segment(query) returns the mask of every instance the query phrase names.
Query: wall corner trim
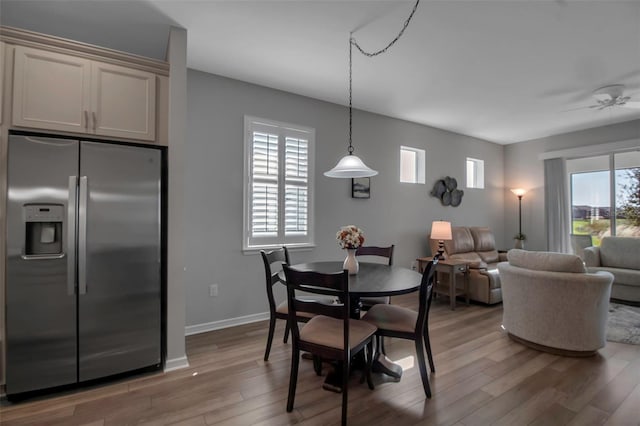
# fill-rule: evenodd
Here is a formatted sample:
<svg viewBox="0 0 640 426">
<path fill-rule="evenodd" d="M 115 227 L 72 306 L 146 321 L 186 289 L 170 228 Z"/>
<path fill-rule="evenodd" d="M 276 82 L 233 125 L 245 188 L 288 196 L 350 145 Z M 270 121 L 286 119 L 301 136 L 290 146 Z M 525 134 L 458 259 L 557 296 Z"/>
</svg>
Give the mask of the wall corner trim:
<svg viewBox="0 0 640 426">
<path fill-rule="evenodd" d="M 172 371 L 190 367 L 187 357 L 183 356 L 178 358 L 170 359 L 165 360 L 165 364 L 163 370 L 166 373 Z"/>
</svg>

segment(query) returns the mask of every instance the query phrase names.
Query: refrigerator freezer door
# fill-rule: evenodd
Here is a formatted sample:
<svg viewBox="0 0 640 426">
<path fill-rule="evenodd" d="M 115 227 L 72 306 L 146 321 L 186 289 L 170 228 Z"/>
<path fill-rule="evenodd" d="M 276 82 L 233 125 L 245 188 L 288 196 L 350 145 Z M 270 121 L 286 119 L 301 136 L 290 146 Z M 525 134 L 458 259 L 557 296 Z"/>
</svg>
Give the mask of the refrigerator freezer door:
<svg viewBox="0 0 640 426">
<path fill-rule="evenodd" d="M 86 221 L 84 236 L 80 233 L 79 248 L 86 244 L 86 252 L 78 250 L 78 265 L 86 265 L 86 286 L 78 295 L 79 337 L 79 380 L 84 381 L 154 365 L 161 363 L 161 265 L 160 210 L 161 158 L 159 150 L 120 145 L 109 145 L 83 141 L 80 148 L 81 156 L 80 180 L 86 177 L 86 202 L 79 198 L 79 227 Z"/>
<path fill-rule="evenodd" d="M 68 206 L 70 197 L 75 197 L 75 189 L 69 187 L 70 176 L 75 176 L 78 171 L 78 141 L 10 135 L 8 150 L 7 247 L 6 278 L 6 334 L 7 338 L 6 367 L 6 391 L 8 395 L 77 382 L 76 357 L 76 298 L 73 287 L 68 291 L 68 276 L 74 274 L 74 265 L 68 265 L 67 258 L 75 249 L 75 231 L 68 228 L 69 222 Z M 62 213 L 54 218 L 59 224 L 37 226 L 41 233 L 34 240 L 44 246 L 50 245 L 52 240 L 62 238 L 62 253 L 57 255 L 26 256 L 27 220 L 35 213 L 29 213 L 31 206 L 36 205 L 45 206 L 49 204 Z"/>
</svg>

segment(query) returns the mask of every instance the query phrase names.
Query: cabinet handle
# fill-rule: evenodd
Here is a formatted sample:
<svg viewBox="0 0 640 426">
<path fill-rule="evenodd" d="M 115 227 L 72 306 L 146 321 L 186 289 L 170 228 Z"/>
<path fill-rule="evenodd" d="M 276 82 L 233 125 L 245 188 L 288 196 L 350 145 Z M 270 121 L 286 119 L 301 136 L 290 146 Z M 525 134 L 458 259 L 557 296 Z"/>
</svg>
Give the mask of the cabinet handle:
<svg viewBox="0 0 640 426">
<path fill-rule="evenodd" d="M 97 123 L 97 117 L 95 112 L 96 111 L 92 112 L 93 124 L 93 129 L 94 133 L 96 131 Z"/>
<path fill-rule="evenodd" d="M 88 111 L 86 110 L 84 110 L 84 126 L 88 131 L 89 126 L 89 122 Z"/>
</svg>

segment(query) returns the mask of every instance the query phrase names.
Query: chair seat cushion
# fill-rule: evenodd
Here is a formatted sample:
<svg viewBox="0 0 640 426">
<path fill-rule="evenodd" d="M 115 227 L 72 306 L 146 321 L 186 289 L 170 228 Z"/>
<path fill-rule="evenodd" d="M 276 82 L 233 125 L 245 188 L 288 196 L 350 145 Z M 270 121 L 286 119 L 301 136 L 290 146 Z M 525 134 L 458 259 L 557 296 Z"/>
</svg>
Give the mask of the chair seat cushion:
<svg viewBox="0 0 640 426">
<path fill-rule="evenodd" d="M 344 337 L 343 333 L 344 327 L 344 323 L 342 319 L 338 319 L 322 315 L 317 315 L 311 319 L 304 325 L 300 331 L 300 340 L 311 343 L 328 347 L 339 349 L 344 349 Z M 375 326 L 361 320 L 352 320 L 349 321 L 350 350 L 354 348 L 374 334 L 378 330 Z"/>
<path fill-rule="evenodd" d="M 361 320 L 371 323 L 380 329 L 403 332 L 413 333 L 415 330 L 418 314 L 416 311 L 395 305 L 374 305 Z"/>
</svg>

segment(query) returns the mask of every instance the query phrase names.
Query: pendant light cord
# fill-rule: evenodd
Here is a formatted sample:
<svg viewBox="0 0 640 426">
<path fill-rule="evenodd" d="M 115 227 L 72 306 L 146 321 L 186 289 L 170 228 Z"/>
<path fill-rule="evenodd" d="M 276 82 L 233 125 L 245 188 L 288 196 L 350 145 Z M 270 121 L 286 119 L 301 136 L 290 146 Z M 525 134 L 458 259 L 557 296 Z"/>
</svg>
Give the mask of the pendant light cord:
<svg viewBox="0 0 640 426">
<path fill-rule="evenodd" d="M 373 57 L 384 53 L 400 39 L 408 26 L 418 7 L 420 0 L 417 0 L 410 14 L 407 19 L 406 19 L 402 28 L 395 38 L 384 48 L 374 52 L 368 52 L 363 49 L 357 42 L 353 36 L 350 37 L 350 44 L 355 45 L 358 50 L 364 55 L 368 57 Z"/>
<path fill-rule="evenodd" d="M 349 145 L 348 150 L 349 156 L 353 154 L 354 149 L 352 145 L 352 121 L 353 116 L 352 109 L 352 51 L 354 46 L 364 55 L 368 57 L 374 57 L 384 53 L 400 39 L 408 26 L 417 9 L 420 0 L 417 0 L 410 14 L 404 23 L 403 27 L 393 40 L 387 44 L 384 48 L 374 52 L 367 52 L 359 45 L 353 36 L 353 32 L 350 33 L 349 44 Z"/>
</svg>

